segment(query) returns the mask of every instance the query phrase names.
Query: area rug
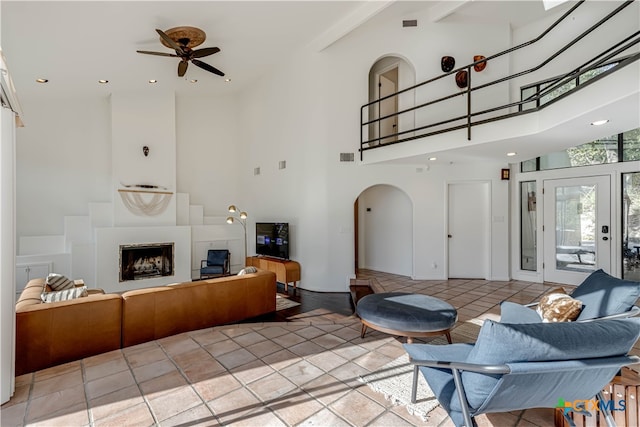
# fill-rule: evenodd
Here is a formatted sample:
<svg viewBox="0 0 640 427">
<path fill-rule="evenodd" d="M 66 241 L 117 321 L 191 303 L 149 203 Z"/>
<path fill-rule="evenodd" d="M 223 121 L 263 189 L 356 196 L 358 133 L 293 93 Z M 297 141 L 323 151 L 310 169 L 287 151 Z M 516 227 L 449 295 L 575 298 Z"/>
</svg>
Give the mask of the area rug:
<svg viewBox="0 0 640 427">
<path fill-rule="evenodd" d="M 286 297 L 280 295 L 276 295 L 276 311 L 287 309 L 293 307 L 298 306 L 301 304 L 299 303 L 291 300 Z"/>
<path fill-rule="evenodd" d="M 395 405 L 401 405 L 405 406 L 410 414 L 420 417 L 423 421 L 427 421 L 429 412 L 438 406 L 438 402 L 423 376 L 419 374 L 416 403 L 411 403 L 411 392 L 413 376 L 413 367 L 409 362 L 408 356 L 406 354 L 390 362 L 375 372 L 358 377 L 360 381 L 367 384 L 371 389 L 384 395 L 386 399 Z"/>
</svg>

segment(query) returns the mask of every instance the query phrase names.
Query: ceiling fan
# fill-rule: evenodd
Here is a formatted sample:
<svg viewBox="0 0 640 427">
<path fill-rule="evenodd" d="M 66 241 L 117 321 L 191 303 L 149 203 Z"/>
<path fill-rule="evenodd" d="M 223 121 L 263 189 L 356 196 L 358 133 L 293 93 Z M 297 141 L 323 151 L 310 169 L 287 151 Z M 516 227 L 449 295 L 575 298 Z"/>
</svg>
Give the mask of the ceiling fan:
<svg viewBox="0 0 640 427">
<path fill-rule="evenodd" d="M 211 47 L 194 50 L 192 48 L 202 44 L 206 38 L 205 32 L 198 28 L 186 26 L 182 26 L 163 31 L 157 28 L 156 31 L 160 36 L 160 41 L 167 47 L 174 49 L 175 53 L 169 53 L 137 50 L 138 53 L 162 56 L 175 57 L 180 58 L 177 71 L 179 77 L 183 77 L 187 70 L 189 61 L 195 65 L 205 70 L 220 76 L 226 75 L 222 71 L 208 64 L 197 59 L 214 54 L 221 50 L 217 47 Z"/>
</svg>

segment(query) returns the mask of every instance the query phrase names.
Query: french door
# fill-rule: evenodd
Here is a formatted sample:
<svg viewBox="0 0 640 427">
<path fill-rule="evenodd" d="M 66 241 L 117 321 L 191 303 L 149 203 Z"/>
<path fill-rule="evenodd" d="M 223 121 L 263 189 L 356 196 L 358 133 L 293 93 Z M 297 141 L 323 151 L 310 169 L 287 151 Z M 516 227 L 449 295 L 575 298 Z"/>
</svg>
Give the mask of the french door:
<svg viewBox="0 0 640 427">
<path fill-rule="evenodd" d="M 612 242 L 611 217 L 610 176 L 594 176 L 596 177 L 544 180 L 544 187 L 543 238 L 544 242 L 544 280 L 565 284 L 579 284 L 592 272 L 600 268 L 610 272 Z"/>
</svg>

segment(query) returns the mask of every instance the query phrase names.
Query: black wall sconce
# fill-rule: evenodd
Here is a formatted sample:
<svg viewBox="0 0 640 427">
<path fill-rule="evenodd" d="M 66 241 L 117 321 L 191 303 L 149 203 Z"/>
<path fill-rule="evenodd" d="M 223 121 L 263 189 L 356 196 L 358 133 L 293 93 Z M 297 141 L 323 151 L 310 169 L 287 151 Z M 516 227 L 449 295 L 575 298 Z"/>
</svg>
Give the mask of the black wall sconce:
<svg viewBox="0 0 640 427">
<path fill-rule="evenodd" d="M 143 150 L 143 153 L 146 158 L 149 154 L 149 147 L 145 145 L 142 150 Z"/>
<path fill-rule="evenodd" d="M 501 169 L 501 179 L 504 180 L 509 180 L 510 178 L 510 169 Z"/>
</svg>

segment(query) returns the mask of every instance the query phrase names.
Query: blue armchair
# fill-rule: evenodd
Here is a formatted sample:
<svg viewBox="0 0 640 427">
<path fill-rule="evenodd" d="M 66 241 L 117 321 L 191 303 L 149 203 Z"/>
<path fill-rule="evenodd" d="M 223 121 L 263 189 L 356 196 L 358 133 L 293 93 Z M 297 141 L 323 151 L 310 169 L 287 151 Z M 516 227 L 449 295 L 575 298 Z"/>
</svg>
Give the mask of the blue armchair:
<svg viewBox="0 0 640 427">
<path fill-rule="evenodd" d="M 640 335 L 640 319 L 618 319 L 583 323 L 574 322 L 556 323 L 508 324 L 486 320 L 482 326 L 475 344 L 432 345 L 428 344 L 404 344 L 414 366 L 412 399 L 415 403 L 418 374 L 422 374 L 442 406 L 447 412 L 456 426 L 474 426 L 473 417 L 483 413 L 504 412 L 533 408 L 547 408 L 564 407 L 567 419 L 572 403 L 578 400 L 590 400 L 597 396 L 604 401 L 601 391 L 623 366 L 640 363 L 640 358 L 627 355 Z M 605 411 L 611 407 L 603 404 L 605 416 L 614 425 L 611 415 Z"/>
<path fill-rule="evenodd" d="M 635 305 L 640 295 L 640 282 L 633 281 L 616 278 L 599 269 L 590 274 L 579 286 L 574 289 L 570 296 L 582 302 L 583 307 L 576 321 L 581 322 L 587 322 L 597 320 L 633 317 L 640 314 L 640 307 Z M 501 304 L 501 323 L 535 323 L 542 322 L 542 319 L 535 309 L 536 303 L 522 305 L 504 300 Z"/>
<path fill-rule="evenodd" d="M 210 249 L 207 253 L 207 259 L 201 261 L 200 275 L 200 279 L 210 278 L 230 275 L 230 252 L 225 249 Z"/>
</svg>

